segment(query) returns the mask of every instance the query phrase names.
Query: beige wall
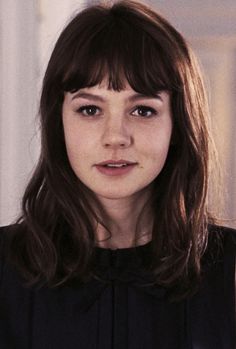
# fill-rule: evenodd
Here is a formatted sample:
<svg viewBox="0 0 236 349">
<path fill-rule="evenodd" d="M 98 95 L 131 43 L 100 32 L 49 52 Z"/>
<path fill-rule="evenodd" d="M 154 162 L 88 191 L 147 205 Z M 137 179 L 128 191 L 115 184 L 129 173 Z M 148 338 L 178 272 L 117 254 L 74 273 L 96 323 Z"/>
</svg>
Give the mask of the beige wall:
<svg viewBox="0 0 236 349">
<path fill-rule="evenodd" d="M 220 0 L 205 0 L 177 1 L 169 0 L 157 1 L 153 0 L 148 2 L 151 4 L 172 22 L 188 40 L 191 44 L 200 62 L 205 75 L 205 79 L 209 96 L 211 115 L 211 122 L 214 135 L 214 139 L 219 153 L 220 163 L 222 170 L 223 184 L 223 188 L 218 188 L 220 193 L 219 198 L 212 198 L 212 210 L 216 207 L 220 198 L 222 206 L 222 218 L 235 219 L 225 223 L 229 225 L 236 227 L 236 132 L 236 105 L 235 101 L 236 93 L 236 0 L 228 0 L 224 1 Z"/>
<path fill-rule="evenodd" d="M 37 135 L 37 106 L 42 75 L 54 42 L 67 19 L 78 9 L 85 6 L 86 1 L 70 0 L 65 1 L 51 0 L 9 0 L 0 2 L 0 148 L 0 224 L 7 224 L 15 218 L 19 209 L 19 204 L 25 185 L 38 156 L 39 141 Z M 206 75 L 211 105 L 212 117 L 212 123 L 224 173 L 224 187 L 228 195 L 224 194 L 223 201 L 227 217 L 236 217 L 236 142 L 235 137 L 236 125 L 235 121 L 236 109 L 235 105 L 236 75 L 236 0 L 194 0 L 188 1 L 160 0 L 146 1 L 159 10 L 187 37 L 194 48 L 201 62 Z"/>
<path fill-rule="evenodd" d="M 27 182 L 38 157 L 39 149 L 38 124 L 37 113 L 41 82 L 44 69 L 54 43 L 65 22 L 73 13 L 76 9 L 85 6 L 85 2 L 68 0 L 64 1 L 52 0 L 9 0 L 0 2 L 0 127 L 0 225 L 4 225 L 13 221 L 18 215 L 20 207 L 20 200 Z"/>
</svg>

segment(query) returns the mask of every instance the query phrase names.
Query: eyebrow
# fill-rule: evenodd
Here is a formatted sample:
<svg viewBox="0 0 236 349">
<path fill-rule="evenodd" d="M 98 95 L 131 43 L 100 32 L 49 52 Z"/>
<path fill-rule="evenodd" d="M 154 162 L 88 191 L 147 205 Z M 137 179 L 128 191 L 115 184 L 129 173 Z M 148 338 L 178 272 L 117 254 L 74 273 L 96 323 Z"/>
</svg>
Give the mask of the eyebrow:
<svg viewBox="0 0 236 349">
<path fill-rule="evenodd" d="M 160 99 L 162 102 L 162 99 L 160 95 L 160 91 L 159 93 L 156 94 L 158 95 L 153 96 L 155 95 L 146 95 L 138 93 L 136 93 L 128 98 L 129 101 L 132 102 L 142 99 Z"/>
<path fill-rule="evenodd" d="M 85 92 L 80 91 L 82 92 L 77 92 L 72 98 L 72 100 L 79 98 L 82 98 L 95 101 L 104 102 L 105 102 L 106 99 L 98 95 Z M 138 100 L 145 99 L 158 99 L 162 101 L 162 97 L 160 95 L 161 90 L 156 96 L 150 95 L 145 95 L 140 93 L 136 93 L 129 97 L 128 96 L 128 101 L 130 102 L 134 102 Z"/>
<path fill-rule="evenodd" d="M 104 102 L 105 100 L 104 98 L 95 94 L 92 94 L 83 92 L 79 92 L 75 94 L 72 98 L 72 100 L 76 99 L 77 98 L 82 98 L 90 100 L 94 100 Z"/>
</svg>

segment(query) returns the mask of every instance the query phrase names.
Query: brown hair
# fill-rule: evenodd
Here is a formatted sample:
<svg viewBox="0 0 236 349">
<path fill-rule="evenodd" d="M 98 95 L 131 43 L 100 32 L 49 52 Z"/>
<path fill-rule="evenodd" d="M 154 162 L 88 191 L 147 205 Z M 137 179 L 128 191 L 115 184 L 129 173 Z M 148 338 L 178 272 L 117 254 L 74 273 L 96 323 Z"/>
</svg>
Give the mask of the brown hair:
<svg viewBox="0 0 236 349">
<path fill-rule="evenodd" d="M 209 221 L 206 204 L 208 181 L 210 149 L 209 145 L 210 139 L 207 126 L 208 112 L 203 83 L 194 57 L 182 36 L 161 16 L 141 3 L 130 1 L 120 1 L 110 5 L 97 5 L 89 7 L 76 15 L 62 32 L 53 51 L 44 77 L 40 108 L 42 135 L 42 147 L 39 162 L 25 193 L 22 204 L 23 212 L 20 222 L 20 232 L 14 236 L 14 253 L 16 264 L 30 283 L 43 282 L 53 287 L 75 278 L 85 281 L 91 276 L 90 263 L 95 245 L 94 222 L 100 221 L 93 207 L 99 204 L 93 194 L 75 175 L 69 163 L 65 146 L 62 122 L 62 105 L 65 91 L 75 91 L 83 87 L 95 86 L 108 76 L 108 87 L 117 91 L 123 90 L 125 79 L 135 91 L 148 95 L 154 95 L 161 90 L 170 90 L 174 129 L 174 136 L 164 168 L 154 182 L 152 201 L 154 220 L 152 235 L 152 250 L 150 256 L 150 265 L 157 283 L 175 291 L 179 295 L 184 296 L 195 290 L 199 280 L 201 268 L 201 258 L 205 250 L 207 239 L 207 225 Z"/>
</svg>

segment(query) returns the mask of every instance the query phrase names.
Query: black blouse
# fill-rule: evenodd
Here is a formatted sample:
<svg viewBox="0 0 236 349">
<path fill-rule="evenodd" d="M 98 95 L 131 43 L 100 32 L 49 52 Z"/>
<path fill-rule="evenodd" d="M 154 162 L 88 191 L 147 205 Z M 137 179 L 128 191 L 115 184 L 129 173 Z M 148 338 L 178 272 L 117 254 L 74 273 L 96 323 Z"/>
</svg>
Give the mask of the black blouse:
<svg viewBox="0 0 236 349">
<path fill-rule="evenodd" d="M 145 269 L 151 243 L 135 248 L 128 248 L 115 250 L 96 248 L 95 266 L 98 277 L 84 285 L 73 283 L 69 285 L 53 289 L 32 287 L 28 288 L 23 286 L 19 275 L 1 258 L 0 311 L 0 349 L 7 349 L 121 349 L 235 349 L 235 258 L 236 252 L 235 231 L 227 228 L 214 228 L 215 233 L 223 232 L 224 237 L 224 252 L 218 260 L 207 266 L 200 289 L 194 296 L 178 302 L 169 302 L 165 288 L 155 286 L 146 286 L 147 281 L 152 279 Z M 0 232 L 0 237 L 3 246 L 6 235 L 4 227 Z"/>
</svg>

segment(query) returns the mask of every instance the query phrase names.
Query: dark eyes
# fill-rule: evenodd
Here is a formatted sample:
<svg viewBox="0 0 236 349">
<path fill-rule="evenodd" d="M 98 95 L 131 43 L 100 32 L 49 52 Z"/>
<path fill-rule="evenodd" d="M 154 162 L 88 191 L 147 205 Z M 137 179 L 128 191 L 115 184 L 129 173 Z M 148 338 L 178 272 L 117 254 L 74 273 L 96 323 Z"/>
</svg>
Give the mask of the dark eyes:
<svg viewBox="0 0 236 349">
<path fill-rule="evenodd" d="M 157 115 L 157 111 L 153 108 L 145 106 L 138 106 L 133 110 L 132 115 L 139 116 L 145 118 L 147 118 Z"/>
<path fill-rule="evenodd" d="M 100 111 L 101 110 L 97 107 L 93 105 L 89 105 L 87 106 L 83 106 L 78 109 L 77 112 L 85 116 L 91 116 L 98 115 Z"/>
<path fill-rule="evenodd" d="M 137 106 L 132 110 L 131 115 L 136 116 L 143 118 L 149 118 L 158 114 L 157 110 L 154 109 L 154 108 L 146 106 Z M 96 116 L 101 114 L 102 112 L 102 110 L 98 107 L 94 105 L 86 105 L 88 106 L 83 106 L 78 109 L 77 108 L 77 113 L 81 114 L 84 116 Z"/>
</svg>

